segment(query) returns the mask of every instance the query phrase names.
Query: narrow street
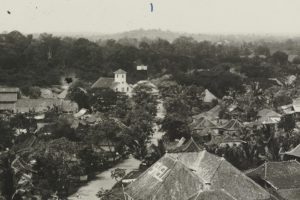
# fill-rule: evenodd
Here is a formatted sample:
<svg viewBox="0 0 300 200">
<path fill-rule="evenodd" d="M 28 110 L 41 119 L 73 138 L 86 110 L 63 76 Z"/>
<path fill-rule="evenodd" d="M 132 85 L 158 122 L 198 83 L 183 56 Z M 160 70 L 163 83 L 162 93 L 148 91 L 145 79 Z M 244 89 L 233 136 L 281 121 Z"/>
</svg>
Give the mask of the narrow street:
<svg viewBox="0 0 300 200">
<path fill-rule="evenodd" d="M 98 200 L 100 199 L 96 197 L 97 192 L 102 188 L 105 189 L 111 189 L 112 187 L 116 182 L 115 180 L 111 178 L 111 171 L 117 168 L 119 168 L 126 169 L 126 173 L 128 173 L 133 170 L 138 168 L 140 164 L 140 161 L 132 157 L 130 157 L 112 168 L 98 174 L 97 175 L 95 180 L 89 182 L 84 186 L 80 188 L 77 192 L 69 197 L 67 198 L 70 200 L 76 200 L 80 199 L 89 200 Z"/>
<path fill-rule="evenodd" d="M 164 134 L 165 133 L 160 131 L 160 126 L 156 123 L 154 123 L 153 128 L 154 131 L 153 136 L 151 140 L 151 143 L 156 145 L 158 144 L 158 140 L 161 139 Z M 158 101 L 157 110 L 156 120 L 162 120 L 165 116 L 165 110 L 163 104 L 163 100 L 159 99 Z"/>
</svg>

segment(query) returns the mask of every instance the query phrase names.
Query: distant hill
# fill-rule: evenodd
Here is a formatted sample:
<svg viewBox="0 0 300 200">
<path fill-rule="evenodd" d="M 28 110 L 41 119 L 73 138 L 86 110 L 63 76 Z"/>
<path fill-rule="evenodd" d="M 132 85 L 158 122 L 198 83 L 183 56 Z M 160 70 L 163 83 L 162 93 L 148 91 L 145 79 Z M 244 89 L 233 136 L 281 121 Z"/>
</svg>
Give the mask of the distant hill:
<svg viewBox="0 0 300 200">
<path fill-rule="evenodd" d="M 92 41 L 104 40 L 111 39 L 118 40 L 124 38 L 134 38 L 138 40 L 145 38 L 151 39 L 155 39 L 159 38 L 167 40 L 171 42 L 175 39 L 181 36 L 193 37 L 196 41 L 203 41 L 205 40 L 213 42 L 227 41 L 235 43 L 246 42 L 253 42 L 257 41 L 274 42 L 283 41 L 292 38 L 299 38 L 299 37 L 284 35 L 280 35 L 260 34 L 262 35 L 254 34 L 203 34 L 183 33 L 157 29 L 152 29 L 146 30 L 142 29 L 133 30 L 119 33 L 108 34 L 96 33 L 52 33 L 55 35 L 65 37 L 72 37 L 79 38 L 81 37 L 86 38 Z"/>
</svg>

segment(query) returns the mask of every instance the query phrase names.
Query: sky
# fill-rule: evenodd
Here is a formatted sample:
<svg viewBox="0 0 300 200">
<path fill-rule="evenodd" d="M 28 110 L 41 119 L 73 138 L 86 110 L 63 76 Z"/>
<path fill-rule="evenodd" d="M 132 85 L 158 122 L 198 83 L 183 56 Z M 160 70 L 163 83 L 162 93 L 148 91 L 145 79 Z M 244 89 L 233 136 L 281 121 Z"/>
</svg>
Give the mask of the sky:
<svg viewBox="0 0 300 200">
<path fill-rule="evenodd" d="M 211 33 L 218 34 L 222 33 L 287 34 L 300 34 L 300 0 L 0 0 L 0 32 L 16 30 L 26 33 L 34 33 L 51 32 L 66 33 L 70 32 L 79 33 L 114 33 L 138 29 L 158 29 L 191 33 Z M 151 11 L 151 2 L 153 6 L 153 11 Z"/>
</svg>

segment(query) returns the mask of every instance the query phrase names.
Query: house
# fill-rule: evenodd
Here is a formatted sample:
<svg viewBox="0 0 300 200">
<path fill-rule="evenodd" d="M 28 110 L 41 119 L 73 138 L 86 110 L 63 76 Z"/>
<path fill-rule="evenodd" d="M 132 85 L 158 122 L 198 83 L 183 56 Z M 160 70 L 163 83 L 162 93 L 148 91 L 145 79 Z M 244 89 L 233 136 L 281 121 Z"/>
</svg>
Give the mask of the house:
<svg viewBox="0 0 300 200">
<path fill-rule="evenodd" d="M 129 84 L 127 82 L 126 78 L 127 72 L 121 69 L 120 69 L 114 72 L 114 78 L 102 77 L 99 78 L 92 86 L 92 88 L 110 88 L 115 91 L 118 92 L 127 93 L 125 94 L 130 95 L 132 90 L 132 86 Z"/>
<path fill-rule="evenodd" d="M 200 193 L 209 191 L 218 190 L 226 191 L 226 194 L 238 200 L 270 200 L 271 196 L 268 192 L 233 166 L 223 158 L 209 153 L 204 150 L 200 152 L 182 153 L 167 153 L 153 165 L 149 168 L 134 181 L 126 187 L 124 193 L 126 197 L 125 199 L 136 200 L 142 199 L 155 200 L 167 199 L 172 200 L 188 200 L 200 191 Z"/>
<path fill-rule="evenodd" d="M 243 132 L 244 126 L 240 121 L 236 119 L 233 119 L 229 121 L 224 125 L 220 128 L 220 132 L 223 133 L 227 133 L 231 135 L 239 135 Z"/>
<path fill-rule="evenodd" d="M 289 200 L 299 200 L 300 196 L 300 163 L 294 160 L 289 161 L 275 162 L 267 162 L 263 164 L 257 168 L 253 170 L 248 171 L 246 174 L 254 180 L 265 188 L 272 192 L 274 195 L 280 199 Z"/>
<path fill-rule="evenodd" d="M 275 112 L 275 111 L 268 109 L 263 109 L 259 111 L 257 115 L 257 121 L 262 124 L 265 125 L 271 125 L 275 126 L 276 129 L 277 125 L 281 119 L 281 115 L 280 114 Z"/>
<path fill-rule="evenodd" d="M 18 97 L 19 89 L 17 88 L 2 87 L 1 89 L 0 87 L 0 111 L 10 111 L 15 112 L 16 110 L 16 103 L 18 99 Z"/>
</svg>

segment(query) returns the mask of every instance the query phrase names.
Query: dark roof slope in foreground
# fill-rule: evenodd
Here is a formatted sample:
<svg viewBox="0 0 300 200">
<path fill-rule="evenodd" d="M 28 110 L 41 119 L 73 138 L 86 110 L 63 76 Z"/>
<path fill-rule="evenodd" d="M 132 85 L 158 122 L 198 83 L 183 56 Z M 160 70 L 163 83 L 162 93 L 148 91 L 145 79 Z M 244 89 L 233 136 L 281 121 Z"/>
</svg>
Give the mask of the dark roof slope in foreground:
<svg viewBox="0 0 300 200">
<path fill-rule="evenodd" d="M 138 200 L 143 199 L 183 199 L 187 199 L 190 195 L 195 193 L 203 188 L 203 181 L 180 161 L 175 159 L 167 153 L 166 155 L 157 162 L 147 170 L 135 181 L 129 185 L 126 189 L 126 193 L 134 199 Z"/>
<path fill-rule="evenodd" d="M 189 200 L 237 200 L 229 194 L 224 190 L 209 190 L 207 191 L 200 191 L 188 199 Z"/>
<path fill-rule="evenodd" d="M 300 163 L 294 160 L 290 160 L 292 161 L 274 162 L 267 162 L 263 164 L 257 168 L 247 173 L 248 176 L 254 178 L 259 178 L 269 183 L 273 188 L 277 190 L 282 189 L 287 189 L 300 188 Z"/>
<path fill-rule="evenodd" d="M 278 190 L 278 194 L 282 197 L 287 200 L 299 200 L 300 198 L 300 189 L 280 189 L 282 190 Z"/>
<path fill-rule="evenodd" d="M 202 152 L 186 153 L 168 153 L 152 166 L 135 181 L 126 188 L 126 193 L 135 200 L 139 199 L 156 200 L 168 199 L 173 200 L 185 200 L 198 192 L 207 189 L 203 186 L 209 184 L 211 190 L 224 190 L 235 199 L 246 200 L 270 200 L 270 194 L 260 186 L 226 161 L 225 159 L 211 154 L 206 151 L 200 151 Z M 156 177 L 163 173 L 160 179 Z"/>
</svg>

